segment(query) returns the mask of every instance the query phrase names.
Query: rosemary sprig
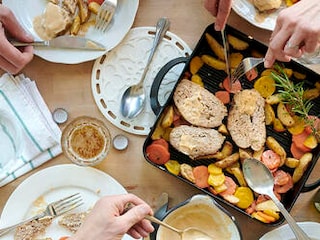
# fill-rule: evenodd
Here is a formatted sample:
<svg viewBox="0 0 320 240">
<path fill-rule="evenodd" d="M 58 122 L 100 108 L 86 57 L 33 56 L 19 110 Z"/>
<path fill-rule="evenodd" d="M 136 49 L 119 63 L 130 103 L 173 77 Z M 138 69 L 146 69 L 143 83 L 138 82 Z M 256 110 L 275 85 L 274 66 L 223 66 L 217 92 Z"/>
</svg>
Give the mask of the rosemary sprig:
<svg viewBox="0 0 320 240">
<path fill-rule="evenodd" d="M 310 99 L 305 99 L 303 95 L 304 95 L 304 91 L 303 84 L 305 82 L 300 82 L 295 84 L 290 80 L 282 68 L 277 64 L 276 69 L 278 73 L 272 72 L 273 77 L 276 82 L 276 86 L 280 88 L 278 91 L 280 93 L 280 97 L 283 102 L 289 104 L 291 107 L 291 111 L 302 118 L 306 124 L 311 127 L 313 133 L 317 138 L 320 137 L 319 134 L 314 126 L 314 119 L 309 117 L 309 112 L 313 106 L 313 105 Z"/>
</svg>

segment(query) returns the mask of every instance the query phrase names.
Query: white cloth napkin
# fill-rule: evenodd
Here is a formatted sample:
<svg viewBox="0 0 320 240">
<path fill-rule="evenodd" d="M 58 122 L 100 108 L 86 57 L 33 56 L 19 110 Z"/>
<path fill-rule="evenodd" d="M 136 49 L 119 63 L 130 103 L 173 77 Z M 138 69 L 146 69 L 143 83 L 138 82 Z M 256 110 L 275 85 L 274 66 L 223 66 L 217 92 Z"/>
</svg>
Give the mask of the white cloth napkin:
<svg viewBox="0 0 320 240">
<path fill-rule="evenodd" d="M 17 126 L 21 133 L 21 150 L 18 159 L 4 169 L 0 168 L 0 187 L 14 180 L 20 176 L 34 169 L 58 155 L 62 152 L 60 143 L 61 131 L 57 124 L 53 121 L 52 116 L 48 108 L 36 86 L 35 82 L 21 74 L 21 75 L 15 77 L 6 73 L 0 78 L 0 111 L 7 112 L 17 124 Z"/>
</svg>

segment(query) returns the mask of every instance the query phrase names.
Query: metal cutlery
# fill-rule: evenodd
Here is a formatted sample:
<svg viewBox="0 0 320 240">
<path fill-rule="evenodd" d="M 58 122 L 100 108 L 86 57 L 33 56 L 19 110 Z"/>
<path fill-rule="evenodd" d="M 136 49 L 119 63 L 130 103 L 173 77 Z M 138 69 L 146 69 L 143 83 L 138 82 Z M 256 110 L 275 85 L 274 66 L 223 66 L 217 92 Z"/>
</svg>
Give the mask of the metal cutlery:
<svg viewBox="0 0 320 240">
<path fill-rule="evenodd" d="M 35 216 L 21 222 L 17 224 L 4 228 L 0 229 L 0 236 L 2 236 L 21 225 L 25 224 L 31 221 L 46 217 L 57 217 L 78 207 L 83 204 L 83 202 L 80 193 L 76 193 L 56 201 L 49 204 L 43 212 Z"/>
<path fill-rule="evenodd" d="M 97 14 L 96 19 L 95 28 L 100 31 L 103 32 L 105 32 L 111 21 L 116 10 L 117 4 L 117 0 L 105 0 L 101 5 Z"/>
<path fill-rule="evenodd" d="M 29 43 L 15 41 L 11 41 L 12 44 L 17 47 L 22 46 L 27 46 L 29 45 L 41 47 L 59 48 L 72 49 L 90 50 L 99 51 L 104 51 L 105 49 L 104 45 L 87 38 L 75 36 L 68 35 L 64 35 L 52 39 L 47 41 L 37 41 Z"/>
<path fill-rule="evenodd" d="M 225 56 L 226 69 L 229 80 L 229 85 L 231 88 L 232 84 L 231 68 L 230 66 L 230 57 L 229 44 L 227 40 L 227 37 L 225 29 L 223 29 L 222 31 L 221 29 L 221 33 L 223 44 Z"/>
<path fill-rule="evenodd" d="M 264 58 L 260 58 L 249 57 L 245 58 L 244 58 L 233 73 L 232 74 L 232 82 L 234 82 L 237 80 L 238 80 L 245 74 L 256 67 L 260 64 L 264 62 Z"/>
</svg>

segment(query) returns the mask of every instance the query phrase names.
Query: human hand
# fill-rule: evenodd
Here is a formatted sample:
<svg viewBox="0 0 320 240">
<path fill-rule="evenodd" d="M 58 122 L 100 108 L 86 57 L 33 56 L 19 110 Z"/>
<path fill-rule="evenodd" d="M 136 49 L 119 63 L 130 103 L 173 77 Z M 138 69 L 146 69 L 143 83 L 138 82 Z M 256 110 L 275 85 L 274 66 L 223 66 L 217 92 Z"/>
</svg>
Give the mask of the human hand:
<svg viewBox="0 0 320 240">
<path fill-rule="evenodd" d="M 68 239 L 73 240 L 88 240 L 92 239 L 97 240 L 111 240 L 122 239 L 123 235 L 127 233 L 136 239 L 147 236 L 151 232 L 155 230 L 149 220 L 144 219 L 145 216 L 154 214 L 151 207 L 138 197 L 132 194 L 122 194 L 124 195 L 105 196 L 99 199 L 80 228 L 74 235 Z M 131 203 L 133 207 L 126 211 L 127 203 Z"/>
<path fill-rule="evenodd" d="M 232 0 L 205 0 L 204 3 L 205 8 L 215 17 L 216 17 L 215 25 L 215 29 L 216 31 L 220 31 L 224 28 L 231 10 L 231 6 Z"/>
<path fill-rule="evenodd" d="M 33 58 L 33 47 L 31 46 L 23 47 L 18 49 L 11 44 L 8 40 L 6 34 L 10 34 L 10 37 L 23 42 L 33 42 L 33 37 L 27 34 L 18 22 L 11 10 L 0 4 L 0 68 L 1 68 L 10 73 L 15 74 L 22 70 Z"/>
<path fill-rule="evenodd" d="M 272 66 L 276 59 L 280 61 L 290 61 L 291 57 L 300 58 L 304 52 L 310 53 L 316 50 L 320 45 L 320 4 L 319 0 L 301 0 L 292 6 L 281 11 L 277 18 L 276 26 L 271 36 L 268 50 L 265 57 L 264 67 L 268 68 Z"/>
</svg>

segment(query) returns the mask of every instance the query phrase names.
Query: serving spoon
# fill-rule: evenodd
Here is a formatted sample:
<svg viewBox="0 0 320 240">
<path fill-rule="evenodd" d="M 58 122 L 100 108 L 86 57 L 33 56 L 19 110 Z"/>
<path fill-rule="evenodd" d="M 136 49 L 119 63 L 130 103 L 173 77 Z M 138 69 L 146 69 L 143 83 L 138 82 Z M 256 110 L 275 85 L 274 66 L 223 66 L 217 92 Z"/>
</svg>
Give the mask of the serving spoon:
<svg viewBox="0 0 320 240">
<path fill-rule="evenodd" d="M 169 28 L 170 24 L 169 20 L 166 18 L 160 18 L 157 23 L 155 36 L 150 54 L 140 80 L 138 83 L 127 88 L 122 97 L 121 102 L 120 109 L 121 113 L 124 117 L 131 118 L 129 119 L 136 117 L 142 110 L 145 104 L 145 99 L 146 97 L 143 84 L 148 70 L 152 60 L 155 52 L 161 40 L 164 36 L 166 32 Z"/>
<path fill-rule="evenodd" d="M 197 228 L 193 227 L 189 227 L 185 229 L 182 230 L 175 228 L 172 226 L 152 216 L 149 215 L 145 217 L 145 218 L 151 221 L 169 229 L 179 234 L 182 240 L 191 240 L 195 239 L 202 240 L 213 240 L 215 239 Z"/>
<path fill-rule="evenodd" d="M 244 159 L 243 166 L 243 173 L 246 181 L 250 188 L 257 193 L 262 194 L 269 196 L 280 210 L 294 234 L 297 240 L 311 240 L 302 229 L 298 225 L 289 213 L 275 195 L 273 191 L 274 185 L 274 179 L 272 174 L 268 168 L 260 161 L 256 159 L 252 158 Z"/>
</svg>

